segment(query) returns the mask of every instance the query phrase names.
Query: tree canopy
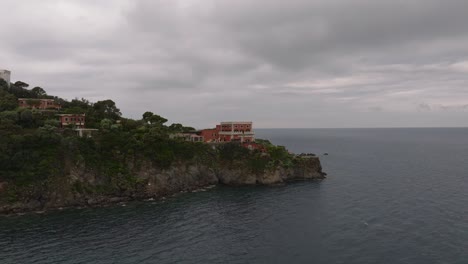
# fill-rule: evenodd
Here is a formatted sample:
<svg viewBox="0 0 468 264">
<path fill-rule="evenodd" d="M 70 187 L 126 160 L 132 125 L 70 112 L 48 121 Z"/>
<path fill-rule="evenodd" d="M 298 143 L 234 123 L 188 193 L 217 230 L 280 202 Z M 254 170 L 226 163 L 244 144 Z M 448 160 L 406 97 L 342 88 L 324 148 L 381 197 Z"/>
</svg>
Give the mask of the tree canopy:
<svg viewBox="0 0 468 264">
<path fill-rule="evenodd" d="M 45 98 L 43 97 L 47 96 L 47 94 L 45 90 L 43 88 L 39 87 L 34 87 L 31 91 L 35 94 L 37 98 Z"/>
<path fill-rule="evenodd" d="M 291 162 L 291 157 L 284 148 L 265 143 L 266 148 L 272 154 L 268 157 L 257 151 L 250 151 L 237 143 L 226 144 L 216 149 L 207 144 L 196 143 L 170 137 L 170 134 L 194 131 L 194 127 L 188 127 L 178 123 L 167 125 L 168 119 L 149 111 L 144 113 L 141 119 L 136 120 L 122 117 L 122 113 L 113 100 L 104 100 L 93 103 L 85 99 L 74 99 L 70 101 L 48 95 L 42 87 L 35 87 L 30 90 L 26 88 L 30 85 L 19 81 L 9 86 L 0 79 L 0 183 L 8 182 L 9 192 L 0 192 L 0 198 L 15 202 L 22 197 L 26 200 L 41 196 L 53 180 L 62 180 L 68 175 L 65 171 L 74 165 L 82 165 L 96 173 L 101 181 L 96 188 L 86 190 L 102 194 L 110 194 L 114 192 L 134 188 L 138 180 L 131 172 L 134 166 L 139 166 L 139 161 L 143 160 L 161 168 L 167 168 L 176 162 L 199 163 L 212 166 L 215 162 L 232 163 L 236 166 L 241 162 L 255 173 L 260 172 L 280 162 L 284 164 Z M 86 114 L 86 127 L 99 129 L 91 138 L 79 138 L 73 127 L 60 128 L 56 114 Z M 52 98 L 61 105 L 61 110 L 45 111 L 18 107 L 18 98 L 29 98 L 32 102 L 39 102 L 39 98 Z M 87 189 L 79 182 L 75 182 L 77 192 Z"/>
</svg>

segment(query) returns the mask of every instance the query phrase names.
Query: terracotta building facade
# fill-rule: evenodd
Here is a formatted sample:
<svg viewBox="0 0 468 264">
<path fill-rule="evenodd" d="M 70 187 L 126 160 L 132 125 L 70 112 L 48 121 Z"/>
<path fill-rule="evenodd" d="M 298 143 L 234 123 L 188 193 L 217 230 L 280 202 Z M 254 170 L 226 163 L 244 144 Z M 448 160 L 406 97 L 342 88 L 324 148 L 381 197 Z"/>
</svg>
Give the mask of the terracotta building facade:
<svg viewBox="0 0 468 264">
<path fill-rule="evenodd" d="M 45 99 L 25 98 L 20 98 L 19 97 L 18 102 L 19 107 L 26 108 L 36 109 L 45 110 L 51 110 L 53 109 L 58 110 L 62 107 L 57 103 L 56 103 L 54 99 Z"/>
<path fill-rule="evenodd" d="M 204 138 L 204 142 L 229 142 L 234 141 L 243 143 L 246 142 L 255 142 L 255 135 L 253 131 L 253 122 L 233 121 L 235 122 L 222 122 L 213 129 L 205 129 L 200 131 L 200 135 Z"/>
<path fill-rule="evenodd" d="M 71 127 L 80 129 L 85 128 L 85 114 L 60 114 L 59 117 L 60 126 L 63 128 L 66 127 Z"/>
<path fill-rule="evenodd" d="M 202 136 L 204 140 L 204 142 L 218 142 L 219 140 L 219 130 L 216 128 L 212 129 L 206 129 L 202 130 L 199 132 L 200 136 Z"/>
</svg>

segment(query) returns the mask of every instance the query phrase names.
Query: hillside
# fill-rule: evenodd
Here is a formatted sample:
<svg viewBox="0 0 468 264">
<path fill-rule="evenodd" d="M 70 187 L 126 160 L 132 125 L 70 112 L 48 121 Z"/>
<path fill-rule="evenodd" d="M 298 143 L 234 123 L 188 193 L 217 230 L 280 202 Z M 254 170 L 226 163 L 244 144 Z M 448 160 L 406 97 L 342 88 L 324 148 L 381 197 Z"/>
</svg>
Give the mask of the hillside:
<svg viewBox="0 0 468 264">
<path fill-rule="evenodd" d="M 149 112 L 144 113 L 139 120 L 124 118 L 112 99 L 93 103 L 83 99 L 76 99 L 69 101 L 47 94 L 45 90 L 39 87 L 29 89 L 25 82 L 17 82 L 9 87 L 4 81 L 0 79 L 0 213 L 7 213 L 63 207 L 96 205 L 118 201 L 159 197 L 182 191 L 187 191 L 218 183 L 232 185 L 281 183 L 292 179 L 323 178 L 319 159 L 314 157 L 302 158 L 291 154 L 283 147 L 273 145 L 267 141 L 260 141 L 266 151 L 250 150 L 235 143 L 226 143 L 215 146 L 203 143 L 187 142 L 178 138 L 171 139 L 171 134 L 194 130 L 181 124 L 167 125 L 168 119 Z M 91 138 L 78 136 L 73 125 L 61 126 L 58 120 L 58 114 L 86 114 L 86 127 L 96 129 Z M 32 109 L 18 106 L 18 98 L 28 98 L 29 106 L 39 99 L 51 99 L 61 108 L 53 109 Z"/>
</svg>

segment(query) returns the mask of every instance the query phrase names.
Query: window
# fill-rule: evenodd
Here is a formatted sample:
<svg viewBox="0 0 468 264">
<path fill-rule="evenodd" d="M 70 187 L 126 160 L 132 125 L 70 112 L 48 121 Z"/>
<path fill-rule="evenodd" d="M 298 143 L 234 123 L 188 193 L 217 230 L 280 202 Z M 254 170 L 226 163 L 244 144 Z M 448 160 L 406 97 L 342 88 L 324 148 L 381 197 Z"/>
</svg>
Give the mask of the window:
<svg viewBox="0 0 468 264">
<path fill-rule="evenodd" d="M 66 122 L 68 122 L 68 118 L 66 116 L 65 121 Z"/>
</svg>

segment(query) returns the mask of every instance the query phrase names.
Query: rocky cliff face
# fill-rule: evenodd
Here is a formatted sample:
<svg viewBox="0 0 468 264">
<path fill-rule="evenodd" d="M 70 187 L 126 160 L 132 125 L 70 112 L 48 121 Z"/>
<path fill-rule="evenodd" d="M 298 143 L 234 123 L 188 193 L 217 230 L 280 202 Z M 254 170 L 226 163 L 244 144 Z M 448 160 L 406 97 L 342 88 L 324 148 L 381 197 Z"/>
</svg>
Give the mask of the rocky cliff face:
<svg viewBox="0 0 468 264">
<path fill-rule="evenodd" d="M 86 168 L 84 164 L 71 165 L 67 176 L 49 180 L 47 187 L 37 185 L 29 190 L 30 194 L 25 196 L 19 201 L 9 203 L 5 202 L 0 203 L 0 213 L 15 213 L 20 212 L 84 206 L 95 206 L 126 201 L 162 197 L 176 193 L 194 190 L 212 185 L 220 184 L 237 186 L 258 184 L 262 185 L 279 184 L 289 181 L 311 179 L 323 179 L 325 175 L 322 170 L 319 158 L 314 157 L 305 159 L 299 159 L 294 166 L 288 168 L 280 165 L 259 173 L 253 173 L 241 164 L 230 164 L 230 166 L 219 166 L 215 168 L 195 163 L 177 163 L 166 169 L 162 169 L 154 166 L 149 162 L 142 162 L 137 168 L 133 166 L 132 173 L 137 180 L 130 185 L 119 185 L 118 190 L 111 193 L 95 191 L 99 188 L 108 184 L 98 172 Z M 7 183 L 1 183 L 0 192 L 8 191 Z"/>
<path fill-rule="evenodd" d="M 217 176 L 221 184 L 232 185 L 252 185 L 256 184 L 267 185 L 284 183 L 290 181 L 312 179 L 321 179 L 325 178 L 325 173 L 323 173 L 319 158 L 314 157 L 297 160 L 295 165 L 289 168 L 279 165 L 272 169 L 268 169 L 261 173 L 254 173 L 245 168 L 240 165 L 233 168 L 227 168 L 219 170 Z"/>
</svg>

